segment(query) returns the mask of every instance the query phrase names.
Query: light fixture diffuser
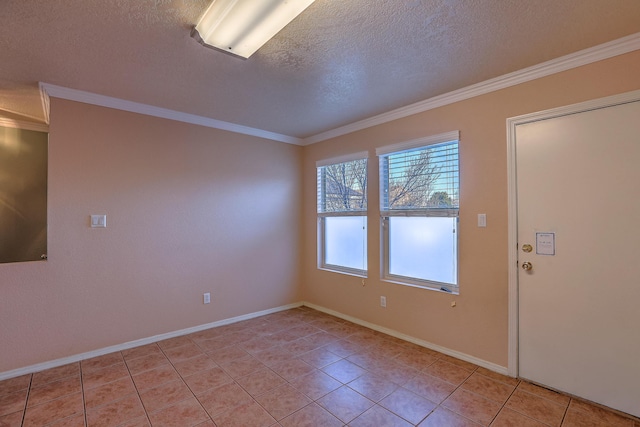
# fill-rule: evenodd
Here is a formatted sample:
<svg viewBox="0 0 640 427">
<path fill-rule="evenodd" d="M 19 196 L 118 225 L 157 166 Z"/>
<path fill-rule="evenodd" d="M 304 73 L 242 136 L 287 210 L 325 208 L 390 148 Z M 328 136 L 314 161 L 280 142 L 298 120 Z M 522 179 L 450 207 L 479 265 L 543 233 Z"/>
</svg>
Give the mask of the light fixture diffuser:
<svg viewBox="0 0 640 427">
<path fill-rule="evenodd" d="M 242 57 L 248 58 L 310 5 L 315 0 L 214 0 L 193 30 L 191 35 L 201 43 Z"/>
</svg>

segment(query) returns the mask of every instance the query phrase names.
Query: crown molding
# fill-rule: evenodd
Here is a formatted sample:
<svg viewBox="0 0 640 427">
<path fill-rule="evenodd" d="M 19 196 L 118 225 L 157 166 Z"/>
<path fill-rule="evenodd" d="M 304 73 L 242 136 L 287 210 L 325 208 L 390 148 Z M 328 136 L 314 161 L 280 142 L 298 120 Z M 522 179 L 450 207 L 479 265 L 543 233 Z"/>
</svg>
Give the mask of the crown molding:
<svg viewBox="0 0 640 427">
<path fill-rule="evenodd" d="M 402 118 L 499 90 L 568 70 L 627 53 L 640 49 L 640 32 L 625 37 L 589 48 L 485 81 L 384 113 L 337 128 L 305 138 L 302 145 L 309 145 Z"/>
<path fill-rule="evenodd" d="M 205 117 L 150 105 L 88 92 L 40 82 L 41 97 L 47 120 L 49 116 L 49 97 L 64 99 L 94 105 L 151 116 L 233 132 L 296 145 L 302 145 L 302 139 L 290 136 L 267 131 Z"/>
<path fill-rule="evenodd" d="M 46 121 L 49 124 L 49 97 L 59 98 L 172 120 L 243 134 L 290 144 L 304 146 L 309 145 L 437 108 L 558 73 L 634 51 L 640 49 L 640 32 L 586 49 L 491 79 L 381 114 L 305 138 L 299 138 L 196 115 L 74 89 L 41 82 L 40 87 L 42 103 Z"/>
<path fill-rule="evenodd" d="M 19 129 L 35 131 L 44 132 L 48 132 L 49 128 L 47 124 L 42 123 L 38 123 L 26 121 L 17 120 L 1 117 L 0 118 L 0 127 L 16 128 Z"/>
<path fill-rule="evenodd" d="M 44 119 L 47 126 L 50 122 L 50 99 L 48 94 L 46 90 L 43 86 L 43 82 L 39 82 L 39 88 L 41 103 L 43 109 Z"/>
</svg>

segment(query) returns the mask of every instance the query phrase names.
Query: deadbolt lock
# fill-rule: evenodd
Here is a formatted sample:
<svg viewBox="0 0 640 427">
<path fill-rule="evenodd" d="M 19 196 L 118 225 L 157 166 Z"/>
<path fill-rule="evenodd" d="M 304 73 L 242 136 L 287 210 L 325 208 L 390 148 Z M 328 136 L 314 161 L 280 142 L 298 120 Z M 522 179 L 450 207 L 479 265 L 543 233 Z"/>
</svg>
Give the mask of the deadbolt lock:
<svg viewBox="0 0 640 427">
<path fill-rule="evenodd" d="M 532 252 L 533 248 L 530 244 L 524 244 L 522 247 L 523 252 L 529 253 Z"/>
</svg>

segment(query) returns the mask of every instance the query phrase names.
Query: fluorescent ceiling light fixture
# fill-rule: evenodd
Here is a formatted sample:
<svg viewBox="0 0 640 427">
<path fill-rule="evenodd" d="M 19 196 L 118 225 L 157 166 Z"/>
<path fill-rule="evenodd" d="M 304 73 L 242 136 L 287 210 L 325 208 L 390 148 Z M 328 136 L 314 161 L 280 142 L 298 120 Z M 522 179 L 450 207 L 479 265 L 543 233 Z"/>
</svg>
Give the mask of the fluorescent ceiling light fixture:
<svg viewBox="0 0 640 427">
<path fill-rule="evenodd" d="M 315 0 L 214 0 L 190 35 L 202 43 L 242 57 L 248 58 L 310 5 Z"/>
</svg>

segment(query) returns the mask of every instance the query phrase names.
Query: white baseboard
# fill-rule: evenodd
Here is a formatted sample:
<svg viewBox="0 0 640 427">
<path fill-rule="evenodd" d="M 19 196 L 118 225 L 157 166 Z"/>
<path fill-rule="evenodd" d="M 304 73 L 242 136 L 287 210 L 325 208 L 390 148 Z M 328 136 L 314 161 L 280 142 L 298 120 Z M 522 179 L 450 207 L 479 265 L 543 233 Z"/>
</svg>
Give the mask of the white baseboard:
<svg viewBox="0 0 640 427">
<path fill-rule="evenodd" d="M 136 340 L 91 351 L 28 366 L 0 373 L 0 381 L 57 367 L 114 352 L 128 349 L 212 328 L 230 324 L 302 306 L 308 307 L 377 331 L 439 352 L 474 364 L 504 375 L 508 375 L 507 368 L 481 359 L 422 340 L 345 314 L 304 301 L 252 313 L 162 334 Z"/>
<path fill-rule="evenodd" d="M 4 372 L 0 372 L 0 381 L 57 367 L 114 352 L 125 350 L 136 347 L 204 330 L 234 323 L 249 319 L 302 306 L 303 302 L 298 302 L 274 308 L 239 316 L 175 331 L 157 335 L 99 349 L 24 367 Z"/>
<path fill-rule="evenodd" d="M 509 375 L 507 367 L 495 364 L 461 352 L 440 346 L 384 327 L 329 309 L 304 301 L 303 305 L 328 314 L 377 331 L 418 345 L 430 349 L 474 364 L 503 375 Z"/>
</svg>

